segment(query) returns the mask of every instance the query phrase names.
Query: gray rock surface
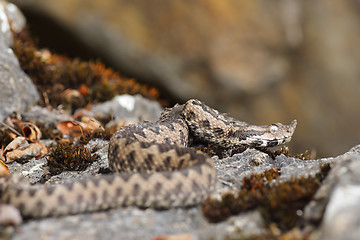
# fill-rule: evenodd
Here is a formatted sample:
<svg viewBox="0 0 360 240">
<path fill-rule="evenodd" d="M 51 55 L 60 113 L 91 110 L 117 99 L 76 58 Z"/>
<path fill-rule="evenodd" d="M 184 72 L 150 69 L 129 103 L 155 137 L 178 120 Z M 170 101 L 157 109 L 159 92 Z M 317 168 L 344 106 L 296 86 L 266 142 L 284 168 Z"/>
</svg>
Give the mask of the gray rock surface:
<svg viewBox="0 0 360 240">
<path fill-rule="evenodd" d="M 36 105 L 31 107 L 27 110 L 21 113 L 22 120 L 31 122 L 38 123 L 38 122 L 43 123 L 45 127 L 52 128 L 50 129 L 56 130 L 56 127 L 57 123 L 61 121 L 74 120 L 70 114 L 68 112 L 61 110 L 54 109 L 50 110 L 44 107 L 43 107 Z"/>
<path fill-rule="evenodd" d="M 14 30 L 23 28 L 23 23 L 24 18 L 22 15 L 13 4 L 0 3 L 0 23 L 1 27 L 0 38 L 0 100 L 1 104 L 0 111 L 0 121 L 2 121 L 9 115 L 14 112 L 21 112 L 38 100 L 39 98 L 37 91 L 30 79 L 21 69 L 18 61 L 13 52 L 9 47 L 12 42 L 9 22 L 8 21 L 8 17 L 14 20 L 16 26 Z"/>
<path fill-rule="evenodd" d="M 16 231 L 6 231 L 14 234 L 12 239 L 24 239 L 45 237 L 51 239 L 67 239 L 71 238 L 82 239 L 113 239 L 115 235 L 125 239 L 149 239 L 166 234 L 188 234 L 194 239 L 222 239 L 226 236 L 249 236 L 253 234 L 266 234 L 261 216 L 257 211 L 248 212 L 234 216 L 219 224 L 208 223 L 203 217 L 200 206 L 188 209 L 173 209 L 162 211 L 151 209 L 139 209 L 135 207 L 118 208 L 107 211 L 36 220 L 28 220 L 18 227 Z M 259 173 L 272 167 L 281 169 L 281 180 L 287 180 L 295 177 L 313 175 L 319 171 L 319 164 L 329 163 L 334 165 L 332 172 L 340 169 L 354 169 L 350 171 L 344 171 L 342 176 L 333 177 L 333 173 L 325 180 L 323 188 L 329 189 L 326 185 L 338 186 L 336 190 L 322 194 L 331 199 L 327 206 L 325 201 L 315 203 L 323 205 L 318 209 L 330 209 L 325 214 L 320 230 L 324 235 L 323 239 L 329 236 L 325 234 L 330 229 L 340 232 L 350 231 L 349 236 L 359 236 L 353 220 L 358 220 L 357 213 L 353 208 L 358 206 L 359 173 L 360 153 L 353 150 L 339 157 L 333 158 L 305 161 L 280 155 L 273 160 L 263 153 L 253 149 L 249 149 L 244 152 L 224 159 L 213 157 L 218 173 L 217 191 L 212 196 L 219 197 L 222 192 L 234 190 L 241 186 L 241 179 L 253 173 Z M 66 181 L 75 181 L 80 178 L 84 178 L 88 176 L 99 175 L 98 168 L 107 168 L 107 141 L 101 140 L 93 140 L 88 143 L 88 147 L 97 146 L 100 158 L 85 170 L 80 172 L 72 172 L 66 171 L 50 179 L 48 184 L 60 184 Z M 28 163 L 20 164 L 15 162 L 9 165 L 11 173 L 19 173 L 27 177 L 33 182 L 37 181 L 47 169 L 44 159 L 37 160 L 31 159 Z M 349 196 L 345 202 L 347 205 L 342 204 L 341 196 L 345 193 Z M 342 216 L 346 224 L 339 225 L 339 220 L 338 216 Z M 349 176 L 348 172 L 353 172 L 354 175 Z M 318 195 L 325 191 L 320 189 Z M 316 214 L 313 210 L 309 212 Z M 339 227 L 334 228 L 333 224 Z"/>
<path fill-rule="evenodd" d="M 97 104 L 92 106 L 90 110 L 87 114 L 98 118 L 103 118 L 107 116 L 107 115 L 112 116 L 115 122 L 122 120 L 126 120 L 130 122 L 147 121 L 156 121 L 160 115 L 163 110 L 159 103 L 154 101 L 149 100 L 139 95 L 132 96 L 125 94 L 116 96 L 111 100 L 106 102 Z"/>
<path fill-rule="evenodd" d="M 315 234 L 321 239 L 327 239 L 331 240 L 340 239 L 360 239 L 360 231 L 359 227 L 360 217 L 360 156 L 359 151 L 360 145 L 358 145 L 345 154 L 336 158 L 331 160 L 333 163 L 333 167 L 329 173 L 323 184 L 314 197 L 313 201 L 309 203 L 304 212 L 305 219 L 310 223 L 321 223 L 320 227 Z"/>
</svg>

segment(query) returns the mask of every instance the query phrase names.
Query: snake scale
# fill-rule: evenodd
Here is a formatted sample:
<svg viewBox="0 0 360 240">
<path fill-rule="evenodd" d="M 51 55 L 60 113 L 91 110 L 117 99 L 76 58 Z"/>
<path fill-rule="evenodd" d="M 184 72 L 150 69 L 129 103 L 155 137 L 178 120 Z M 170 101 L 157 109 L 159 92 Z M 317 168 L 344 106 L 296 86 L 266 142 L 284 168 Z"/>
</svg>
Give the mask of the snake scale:
<svg viewBox="0 0 360 240">
<path fill-rule="evenodd" d="M 216 171 L 212 159 L 199 151 L 188 147 L 188 142 L 196 140 L 218 147 L 227 149 L 238 146 L 255 147 L 270 147 L 286 143 L 290 140 L 296 127 L 296 119 L 289 125 L 283 125 L 279 123 L 263 126 L 255 126 L 236 120 L 209 107 L 198 100 L 191 99 L 182 105 L 177 105 L 164 111 L 157 122 L 145 122 L 124 127 L 115 133 L 110 140 L 108 153 L 109 167 L 115 173 L 102 175 L 67 183 L 51 186 L 47 184 L 31 186 L 26 180 L 16 175 L 0 179 L 0 202 L 11 204 L 19 209 L 24 218 L 35 218 L 51 216 L 56 216 L 101 210 L 122 206 L 135 205 L 141 207 L 168 208 L 173 207 L 182 207 L 195 205 L 206 199 L 215 188 L 216 178 Z"/>
</svg>

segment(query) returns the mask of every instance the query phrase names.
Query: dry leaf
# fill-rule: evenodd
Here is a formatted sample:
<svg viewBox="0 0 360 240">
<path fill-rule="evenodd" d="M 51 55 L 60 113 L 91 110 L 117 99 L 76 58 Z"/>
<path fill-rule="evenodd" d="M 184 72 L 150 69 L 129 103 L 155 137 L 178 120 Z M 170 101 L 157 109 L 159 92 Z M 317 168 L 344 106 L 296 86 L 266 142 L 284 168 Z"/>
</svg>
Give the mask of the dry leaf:
<svg viewBox="0 0 360 240">
<path fill-rule="evenodd" d="M 101 123 L 97 120 L 94 118 L 87 116 L 83 116 L 81 119 L 81 125 L 83 128 L 85 130 L 89 132 L 99 131 L 103 131 L 105 130 Z"/>
<path fill-rule="evenodd" d="M 25 159 L 33 157 L 39 157 L 47 153 L 47 149 L 44 145 L 39 142 L 37 142 L 29 144 L 24 137 L 18 137 L 10 143 L 8 145 L 4 150 L 2 154 L 5 160 L 5 163 L 9 163 L 19 159 Z"/>
<path fill-rule="evenodd" d="M 32 143 L 23 151 L 24 155 L 25 157 L 25 155 L 29 157 L 34 157 L 38 158 L 47 153 L 48 151 L 48 150 L 43 144 L 39 142 L 34 142 L 36 143 Z"/>
<path fill-rule="evenodd" d="M 3 156 L 5 160 L 5 163 L 9 163 L 15 160 L 16 155 L 15 153 L 15 157 L 12 152 L 18 150 L 22 150 L 29 146 L 29 144 L 25 138 L 26 137 L 18 137 L 8 144 L 2 153 Z"/>
<path fill-rule="evenodd" d="M 42 134 L 40 130 L 35 124 L 31 123 L 23 123 L 24 128 L 23 126 L 22 131 L 23 135 L 28 141 L 32 142 L 36 142 L 40 140 L 42 136 Z"/>
<path fill-rule="evenodd" d="M 57 129 L 64 135 L 70 135 L 74 137 L 79 137 L 83 135 L 83 131 L 82 127 L 78 121 L 62 121 L 57 124 Z"/>
<path fill-rule="evenodd" d="M 92 117 L 84 116 L 81 118 L 81 122 L 77 121 L 62 121 L 57 124 L 57 129 L 64 135 L 69 135 L 73 137 L 79 137 L 83 136 L 84 132 L 91 133 L 91 132 L 100 131 L 104 131 L 104 129 L 101 123 Z"/>
<path fill-rule="evenodd" d="M 0 226 L 7 226 L 12 225 L 16 226 L 21 224 L 22 222 L 22 218 L 20 213 L 19 210 L 14 207 L 10 205 L 4 204 L 0 204 Z"/>
</svg>

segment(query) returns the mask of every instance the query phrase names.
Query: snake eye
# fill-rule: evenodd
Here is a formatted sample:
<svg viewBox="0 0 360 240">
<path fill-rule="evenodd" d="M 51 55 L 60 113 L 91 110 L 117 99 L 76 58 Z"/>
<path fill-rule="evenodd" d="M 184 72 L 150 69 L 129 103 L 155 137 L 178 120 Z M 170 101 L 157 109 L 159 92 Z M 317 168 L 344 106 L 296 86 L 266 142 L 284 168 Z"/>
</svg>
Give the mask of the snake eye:
<svg viewBox="0 0 360 240">
<path fill-rule="evenodd" d="M 278 129 L 279 128 L 275 125 L 271 125 L 270 127 L 270 131 L 271 133 L 275 133 Z"/>
</svg>

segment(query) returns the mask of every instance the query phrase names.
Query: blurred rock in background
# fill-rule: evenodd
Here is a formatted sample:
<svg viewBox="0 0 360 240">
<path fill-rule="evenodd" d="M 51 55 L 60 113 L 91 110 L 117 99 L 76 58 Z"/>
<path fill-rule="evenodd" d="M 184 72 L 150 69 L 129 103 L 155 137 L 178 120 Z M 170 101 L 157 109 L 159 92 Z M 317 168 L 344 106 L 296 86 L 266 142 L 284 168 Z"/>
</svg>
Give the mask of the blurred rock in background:
<svg viewBox="0 0 360 240">
<path fill-rule="evenodd" d="M 143 0 L 126 1 L 76 0 L 57 1 L 35 0 L 12 0 L 24 13 L 34 35 L 38 36 L 41 45 L 73 57 L 90 58 L 100 58 L 115 69 L 138 80 L 160 88 L 165 96 L 175 102 L 183 102 L 189 98 L 198 98 L 221 111 L 228 112 L 239 119 L 256 124 L 268 124 L 274 122 L 289 123 L 296 118 L 299 124 L 291 145 L 292 153 L 316 150 L 318 156 L 339 155 L 360 141 L 360 66 L 360 2 L 355 0 L 337 1 L 333 0 L 303 1 L 298 0 L 256 1 L 222 0 L 173 1 Z"/>
</svg>

